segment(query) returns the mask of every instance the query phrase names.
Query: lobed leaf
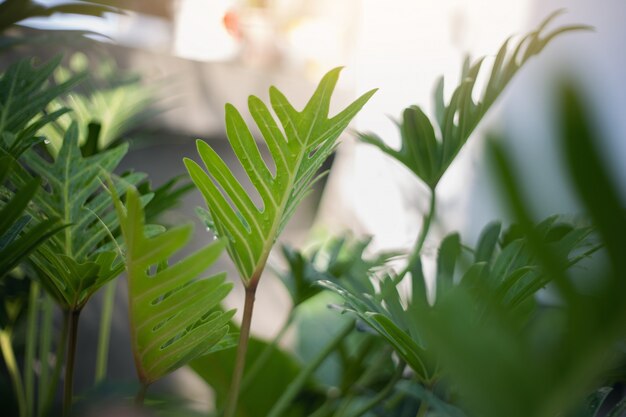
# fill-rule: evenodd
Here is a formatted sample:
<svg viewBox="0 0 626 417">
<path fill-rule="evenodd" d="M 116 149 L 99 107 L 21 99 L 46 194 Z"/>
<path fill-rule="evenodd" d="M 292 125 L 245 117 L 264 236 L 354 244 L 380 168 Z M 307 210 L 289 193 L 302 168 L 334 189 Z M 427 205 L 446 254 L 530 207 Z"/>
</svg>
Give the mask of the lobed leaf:
<svg viewBox="0 0 626 417">
<path fill-rule="evenodd" d="M 192 232 L 191 225 L 174 228 L 152 237 L 146 237 L 145 213 L 138 193 L 134 188 L 127 188 L 125 208 L 114 193 L 114 201 L 126 247 L 125 264 L 128 276 L 129 309 L 131 328 L 131 341 L 138 375 L 143 384 L 149 384 L 198 357 L 212 351 L 232 346 L 232 341 L 224 343 L 228 334 L 228 323 L 234 314 L 234 310 L 223 312 L 220 308 L 220 303 L 231 290 L 233 284 L 225 282 L 226 274 L 222 273 L 198 280 L 200 275 L 216 261 L 226 245 L 221 240 L 205 247 L 171 266 L 167 266 L 168 260 L 188 243 Z"/>
<path fill-rule="evenodd" d="M 401 136 L 401 148 L 397 150 L 387 146 L 381 138 L 371 133 L 359 133 L 359 137 L 363 142 L 371 144 L 403 164 L 432 189 L 434 189 L 449 166 L 487 112 L 522 66 L 532 57 L 539 54 L 553 38 L 563 33 L 591 28 L 578 25 L 561 27 L 544 34 L 546 27 L 558 13 L 553 13 L 534 31 L 523 37 L 515 47 L 509 50 L 509 39 L 504 43 L 497 54 L 484 90 L 480 98 L 474 101 L 473 97 L 477 78 L 482 69 L 483 58 L 471 63 L 468 56 L 463 66 L 460 83 L 454 90 L 448 103 L 444 99 L 444 81 L 441 77 L 434 91 L 435 117 L 431 120 L 419 106 L 410 106 L 404 110 L 402 121 L 399 125 Z"/>
<path fill-rule="evenodd" d="M 74 123 L 65 134 L 64 144 L 54 161 L 49 161 L 37 152 L 32 151 L 25 154 L 23 159 L 30 172 L 44 181 L 46 188 L 34 196 L 29 212 L 35 218 L 58 218 L 68 226 L 38 248 L 31 257 L 43 286 L 51 293 L 62 307 L 74 310 L 82 308 L 95 291 L 122 272 L 123 265 L 117 254 L 116 246 L 106 246 L 115 239 L 114 234 L 120 226 L 110 198 L 103 188 L 100 177 L 111 174 L 127 151 L 127 146 L 123 145 L 108 151 L 84 158 L 78 146 L 78 129 Z M 114 181 L 117 193 L 121 193 L 129 186 L 139 182 L 145 177 L 141 174 L 130 174 Z M 16 178 L 17 183 L 26 183 L 30 177 L 26 170 L 22 170 Z M 150 195 L 143 199 L 144 204 Z"/>
<path fill-rule="evenodd" d="M 272 246 L 301 200 L 306 196 L 314 182 L 320 178 L 319 169 L 334 149 L 337 139 L 355 115 L 373 94 L 374 90 L 363 95 L 338 114 L 329 118 L 328 114 L 331 96 L 339 76 L 340 68 L 336 68 L 325 75 L 308 103 L 302 111 L 295 110 L 282 93 L 273 86 L 270 90 L 270 101 L 279 123 L 272 116 L 269 109 L 258 97 L 250 96 L 248 103 L 250 112 L 261 133 L 276 167 L 276 173 L 272 174 L 260 153 L 257 144 L 241 115 L 232 105 L 226 105 L 226 129 L 229 141 L 239 161 L 262 200 L 262 207 L 257 207 L 250 196 L 221 158 L 209 145 L 202 141 L 197 141 L 198 151 L 207 171 L 191 159 L 185 159 L 185 164 L 193 181 L 204 195 L 217 235 L 226 239 L 228 252 L 238 269 L 241 277 L 246 285 L 256 285 Z"/>
</svg>

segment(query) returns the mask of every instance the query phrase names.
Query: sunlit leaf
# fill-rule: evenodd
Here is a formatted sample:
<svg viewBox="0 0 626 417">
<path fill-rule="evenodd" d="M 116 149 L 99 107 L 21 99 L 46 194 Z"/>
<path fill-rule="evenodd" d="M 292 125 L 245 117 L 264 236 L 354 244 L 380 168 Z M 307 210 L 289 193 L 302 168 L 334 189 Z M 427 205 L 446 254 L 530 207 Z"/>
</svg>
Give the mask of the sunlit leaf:
<svg viewBox="0 0 626 417">
<path fill-rule="evenodd" d="M 228 252 L 238 269 L 242 279 L 247 286 L 256 286 L 272 246 L 299 203 L 309 192 L 312 184 L 319 178 L 318 171 L 323 163 L 335 148 L 336 140 L 356 114 L 375 92 L 366 93 L 338 114 L 330 118 L 328 114 L 331 96 L 341 71 L 338 67 L 325 75 L 309 102 L 301 112 L 294 109 L 283 94 L 273 86 L 270 90 L 271 105 L 279 121 L 279 125 L 266 105 L 257 97 L 251 96 L 248 102 L 250 112 L 263 136 L 276 168 L 275 175 L 270 171 L 240 113 L 231 105 L 226 105 L 226 128 L 229 141 L 238 159 L 262 200 L 262 207 L 258 207 L 218 154 L 205 142 L 197 141 L 198 150 L 207 171 L 190 159 L 184 160 L 193 181 L 203 194 L 214 222 L 217 235 L 226 239 Z"/>
</svg>

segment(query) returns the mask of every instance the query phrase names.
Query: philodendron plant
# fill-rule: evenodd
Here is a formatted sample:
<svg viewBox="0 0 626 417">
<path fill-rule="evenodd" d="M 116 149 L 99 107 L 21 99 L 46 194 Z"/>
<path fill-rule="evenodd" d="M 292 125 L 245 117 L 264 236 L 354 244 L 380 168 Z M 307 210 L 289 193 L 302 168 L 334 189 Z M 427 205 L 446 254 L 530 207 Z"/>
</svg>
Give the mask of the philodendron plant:
<svg viewBox="0 0 626 417">
<path fill-rule="evenodd" d="M 519 225 L 506 228 L 499 221 L 487 225 L 474 247 L 454 232 L 440 242 L 436 262 L 436 288 L 429 294 L 423 268 L 423 247 L 435 215 L 436 190 L 443 176 L 486 113 L 521 67 L 558 35 L 585 27 L 568 26 L 546 31 L 553 16 L 511 48 L 507 41 L 497 54 L 480 95 L 475 89 L 484 61 L 465 62 L 460 84 L 446 101 L 441 80 L 436 87 L 433 118 L 416 105 L 405 109 L 400 123 L 401 147 L 394 150 L 370 132 L 358 136 L 404 165 L 431 190 L 431 205 L 415 244 L 408 254 L 396 252 L 368 255 L 368 240 L 335 239 L 312 254 L 284 248 L 289 270 L 281 275 L 292 299 L 287 320 L 272 342 L 250 337 L 254 298 L 269 256 L 288 220 L 323 173 L 319 169 L 336 147 L 338 138 L 376 90 L 367 92 L 334 116 L 329 115 L 330 100 L 341 70 L 327 72 L 302 110 L 296 110 L 276 87 L 269 90 L 269 105 L 252 95 L 247 106 L 261 136 L 255 139 L 238 110 L 226 105 L 226 131 L 230 145 L 254 189 L 248 191 L 213 147 L 201 140 L 196 143 L 202 163 L 184 159 L 191 179 L 207 201 L 203 216 L 216 241 L 179 259 L 193 232 L 189 225 L 166 228 L 156 224 L 158 214 L 175 203 L 189 185 L 176 186 L 174 179 L 154 191 L 142 173 L 114 173 L 129 145 L 110 146 L 123 138 L 118 126 L 130 126 L 132 114 L 121 111 L 109 119 L 95 114 L 109 108 L 95 95 L 77 101 L 65 96 L 85 75 L 52 82 L 58 59 L 37 68 L 23 60 L 0 75 L 0 195 L 0 345 L 20 417 L 52 415 L 58 379 L 64 381 L 64 416 L 71 415 L 74 399 L 72 379 L 80 312 L 100 288 L 106 287 L 96 365 L 95 386 L 105 381 L 116 277 L 126 270 L 131 344 L 139 384 L 134 403 L 142 405 L 149 385 L 187 364 L 215 391 L 215 415 L 288 417 L 465 416 L 465 412 L 488 417 L 567 415 L 620 355 L 615 346 L 624 336 L 623 280 L 625 224 L 622 206 L 597 157 L 579 98 L 568 89 L 563 96 L 564 147 L 575 187 L 589 211 L 591 222 L 572 222 L 555 215 L 537 224 L 531 220 L 504 152 L 496 144 L 489 147 Z M 223 272 L 205 274 L 225 251 L 231 257 L 246 290 L 242 326 L 233 323 L 234 312 L 220 306 L 233 287 Z M 569 277 L 570 270 L 604 247 L 608 261 L 589 293 L 581 292 Z M 616 417 L 626 410 L 626 400 L 611 403 L 608 387 L 599 387 L 576 417 L 599 417 L 600 404 Z M 535 297 L 544 286 L 552 286 L 561 305 L 544 305 Z M 281 347 L 282 337 L 295 327 L 296 344 L 290 351 Z M 55 309 L 66 318 L 54 344 Z M 271 161 L 262 156 L 258 141 L 267 147 Z M 24 353 L 14 351 L 24 334 Z M 398 287 L 403 280 L 410 288 L 407 294 Z M 398 258 L 405 258 L 404 268 L 396 268 Z M 135 95 L 131 89 L 118 96 Z M 348 314 L 337 318 L 336 309 Z M 145 102 L 141 93 L 134 102 Z"/>
<path fill-rule="evenodd" d="M 302 111 L 297 111 L 280 91 L 272 86 L 270 90 L 270 102 L 280 124 L 272 116 L 267 106 L 259 98 L 252 96 L 248 99 L 249 110 L 263 136 L 276 168 L 275 174 L 271 172 L 261 154 L 255 140 L 239 112 L 231 105 L 226 105 L 226 129 L 229 141 L 238 159 L 262 200 L 262 207 L 258 207 L 218 154 L 204 141 L 197 141 L 198 151 L 206 167 L 206 171 L 190 158 L 184 160 L 193 181 L 202 192 L 207 203 L 215 234 L 226 241 L 228 253 L 235 264 L 245 287 L 245 303 L 236 363 L 225 415 L 231 417 L 235 414 L 240 382 L 243 374 L 256 289 L 272 247 L 299 203 L 309 192 L 313 183 L 323 175 L 318 172 L 324 162 L 335 148 L 337 139 L 357 113 L 376 91 L 372 90 L 363 95 L 338 114 L 329 118 L 330 101 L 341 69 L 336 68 L 325 75 L 311 98 Z"/>
</svg>

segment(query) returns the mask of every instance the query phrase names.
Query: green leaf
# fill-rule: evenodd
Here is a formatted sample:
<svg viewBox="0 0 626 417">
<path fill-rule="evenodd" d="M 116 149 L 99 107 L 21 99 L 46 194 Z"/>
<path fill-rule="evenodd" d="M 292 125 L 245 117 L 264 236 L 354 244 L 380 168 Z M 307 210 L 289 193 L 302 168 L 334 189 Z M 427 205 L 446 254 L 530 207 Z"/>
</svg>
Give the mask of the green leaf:
<svg viewBox="0 0 626 417">
<path fill-rule="evenodd" d="M 150 222 L 157 219 L 163 213 L 175 207 L 180 203 L 183 196 L 193 189 L 194 185 L 189 181 L 184 179 L 182 174 L 171 179 L 162 185 L 153 190 L 148 181 L 145 181 L 137 187 L 142 195 L 152 194 L 153 196 L 149 202 L 145 205 L 145 211 L 146 221 Z"/>
<path fill-rule="evenodd" d="M 102 176 L 111 174 L 127 151 L 126 145 L 83 159 L 78 146 L 78 129 L 74 123 L 66 133 L 63 147 L 55 160 L 51 162 L 36 152 L 28 152 L 23 158 L 30 171 L 45 181 L 47 190 L 39 193 L 33 198 L 33 207 L 29 210 L 35 218 L 59 218 L 64 224 L 71 225 L 38 248 L 31 257 L 43 285 L 62 307 L 74 310 L 82 308 L 95 291 L 122 272 L 123 266 L 115 242 L 112 248 L 105 245 L 112 242 L 119 223 L 112 203 L 100 180 Z M 143 179 L 143 174 L 132 174 L 114 181 L 118 193 L 122 192 L 130 185 L 136 184 Z M 18 179 L 25 182 L 29 176 L 23 171 Z"/>
<path fill-rule="evenodd" d="M 59 64 L 61 57 L 59 56 L 38 67 L 32 66 L 32 60 L 24 59 L 10 66 L 0 78 L 0 148 L 16 159 L 29 148 L 39 140 L 36 136 L 37 131 L 47 124 L 62 116 L 67 110 L 59 108 L 37 119 L 36 118 L 49 103 L 75 86 L 83 77 L 79 75 L 70 78 L 64 82 L 53 85 L 48 84 L 50 77 Z"/>
<path fill-rule="evenodd" d="M 448 235 L 441 243 L 437 260 L 437 283 L 436 287 L 437 291 L 437 299 L 447 290 L 452 287 L 453 283 L 456 263 L 461 251 L 460 236 L 456 233 Z"/>
<path fill-rule="evenodd" d="M 231 343 L 224 343 L 228 330 L 228 323 L 234 314 L 234 309 L 224 313 L 218 306 L 232 288 L 232 284 L 225 282 L 226 274 L 222 273 L 201 279 L 197 278 L 218 259 L 226 244 L 221 240 L 207 246 L 169 267 L 164 267 L 170 258 L 188 243 L 192 233 L 191 225 L 174 228 L 153 237 L 147 237 L 145 233 L 145 216 L 138 192 L 133 188 L 129 188 L 126 194 L 126 206 L 114 195 L 114 200 L 123 236 L 126 243 L 125 264 L 128 276 L 129 309 L 131 328 L 131 339 L 138 375 L 143 384 L 149 384 L 200 356 L 216 349 L 228 347 Z"/>
<path fill-rule="evenodd" d="M 590 29 L 586 26 L 564 26 L 544 34 L 545 27 L 556 17 L 556 13 L 547 18 L 537 29 L 526 36 L 510 52 L 506 41 L 499 51 L 491 70 L 484 92 L 476 102 L 473 98 L 476 81 L 481 70 L 483 58 L 471 63 L 467 57 L 461 72 L 461 81 L 452 94 L 449 103 L 445 103 L 443 92 L 444 81 L 441 77 L 434 92 L 435 118 L 430 120 L 419 106 L 410 106 L 404 110 L 403 119 L 399 126 L 401 134 L 401 146 L 399 151 L 391 148 L 375 135 L 370 133 L 359 133 L 359 137 L 363 142 L 371 144 L 403 164 L 432 189 L 434 189 L 456 156 L 487 112 L 520 68 L 532 57 L 540 53 L 553 38 L 565 32 Z"/>
<path fill-rule="evenodd" d="M 226 130 L 231 146 L 262 201 L 262 207 L 258 207 L 217 153 L 203 141 L 197 141 L 198 151 L 206 167 L 206 171 L 189 158 L 184 160 L 192 179 L 204 196 L 219 236 L 227 239 L 228 252 L 238 269 L 242 279 L 247 286 L 256 285 L 273 244 L 300 202 L 308 193 L 312 184 L 321 177 L 316 173 L 335 148 L 336 140 L 352 119 L 373 94 L 374 90 L 363 95 L 336 116 L 328 117 L 331 96 L 339 76 L 340 67 L 325 75 L 308 103 L 302 111 L 295 110 L 282 93 L 273 86 L 270 90 L 270 101 L 280 123 L 280 127 L 265 104 L 258 97 L 250 96 L 248 103 L 250 112 L 263 136 L 276 168 L 275 175 L 270 171 L 240 113 L 231 105 L 226 105 Z"/>
<path fill-rule="evenodd" d="M 624 255 L 626 251 L 626 216 L 624 210 L 624 203 L 620 198 L 619 189 L 614 180 L 609 174 L 594 144 L 593 126 L 587 119 L 581 98 L 570 88 L 565 88 L 561 97 L 561 123 L 563 127 L 562 144 L 565 151 L 567 165 L 579 196 L 593 220 L 606 245 L 607 250 L 616 271 L 626 271 L 626 261 Z"/>
<path fill-rule="evenodd" d="M 494 254 L 501 230 L 501 224 L 498 222 L 493 222 L 486 226 L 482 231 L 476 246 L 475 257 L 475 262 L 490 262 Z"/>
<path fill-rule="evenodd" d="M 287 388 L 300 371 L 301 367 L 294 357 L 278 347 L 274 347 L 269 357 L 261 368 L 258 374 L 263 378 L 263 383 L 250 383 L 242 392 L 238 401 L 237 417 L 252 417 L 260 415 L 267 415 L 276 401 Z M 227 400 L 229 385 L 231 381 L 235 359 L 235 349 L 221 351 L 195 359 L 190 364 L 191 368 L 211 387 L 215 395 L 216 409 L 221 409 Z M 248 365 L 244 373 L 244 378 L 247 373 L 268 347 L 268 343 L 251 336 L 248 348 L 247 361 Z M 296 402 L 294 408 L 301 408 Z M 299 412 L 293 415 L 304 415 Z"/>
<path fill-rule="evenodd" d="M 72 123 L 77 123 L 80 131 L 80 146 L 89 146 L 90 150 L 89 155 L 109 148 L 113 145 L 139 122 L 150 115 L 146 108 L 155 100 L 153 89 L 144 86 L 135 78 L 117 83 L 113 80 L 99 80 L 92 76 L 91 83 L 110 84 L 99 86 L 91 91 L 79 93 L 74 93 L 66 99 L 58 98 L 47 107 L 49 112 L 69 107 L 73 112 L 60 116 L 54 124 L 48 124 L 40 131 L 49 141 L 48 149 L 54 156 L 58 153 L 63 143 L 63 134 Z"/>
<path fill-rule="evenodd" d="M 17 190 L 11 198 L 0 207 L 0 277 L 4 276 L 20 263 L 39 245 L 64 227 L 59 225 L 58 217 L 41 221 L 33 226 L 27 228 L 32 218 L 24 212 L 40 186 L 40 181 L 33 179 L 23 187 Z M 5 168 L 9 167 L 10 157 L 0 158 L 0 164 Z"/>
</svg>

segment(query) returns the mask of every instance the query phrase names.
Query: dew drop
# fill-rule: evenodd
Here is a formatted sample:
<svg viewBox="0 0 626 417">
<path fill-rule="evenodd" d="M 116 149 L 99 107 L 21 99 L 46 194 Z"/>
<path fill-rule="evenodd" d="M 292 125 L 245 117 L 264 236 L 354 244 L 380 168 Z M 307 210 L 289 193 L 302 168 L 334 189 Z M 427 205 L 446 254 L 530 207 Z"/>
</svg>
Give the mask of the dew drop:
<svg viewBox="0 0 626 417">
<path fill-rule="evenodd" d="M 49 139 L 45 139 L 44 141 L 44 145 L 45 144 L 47 145 L 51 143 Z"/>
</svg>

